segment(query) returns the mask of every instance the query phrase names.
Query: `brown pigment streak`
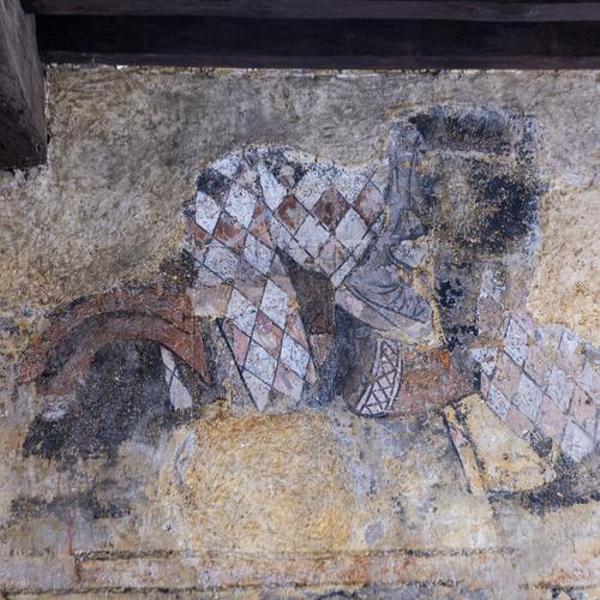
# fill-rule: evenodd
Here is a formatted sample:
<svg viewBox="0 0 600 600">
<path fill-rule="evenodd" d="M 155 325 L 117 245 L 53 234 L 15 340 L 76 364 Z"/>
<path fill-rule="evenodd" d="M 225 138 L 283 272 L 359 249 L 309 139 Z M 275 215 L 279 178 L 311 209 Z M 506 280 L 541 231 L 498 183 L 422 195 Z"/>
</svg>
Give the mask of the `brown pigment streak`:
<svg viewBox="0 0 600 600">
<path fill-rule="evenodd" d="M 407 415 L 416 415 L 435 408 L 441 408 L 475 391 L 471 380 L 456 365 L 447 351 L 438 349 L 425 353 L 408 352 L 403 358 L 403 378 L 396 403 L 396 408 L 389 413 L 390 417 L 399 417 Z"/>
<path fill-rule="evenodd" d="M 129 317 L 114 317 L 97 330 L 87 334 L 81 339 L 75 352 L 48 385 L 48 392 L 58 394 L 72 391 L 76 384 L 78 379 L 86 376 L 92 364 L 96 352 L 102 347 L 114 341 L 121 340 L 150 340 L 158 342 L 176 354 L 183 360 L 208 383 L 210 379 L 203 340 L 199 334 L 183 332 L 160 318 L 134 315 Z"/>
<path fill-rule="evenodd" d="M 175 294 L 160 288 L 151 288 L 138 292 L 116 291 L 90 297 L 58 316 L 39 341 L 34 342 L 27 351 L 21 365 L 18 379 L 20 383 L 31 381 L 43 374 L 51 352 L 89 318 L 108 313 L 125 312 L 143 315 L 154 315 L 171 323 L 184 332 L 193 333 L 195 320 L 188 297 L 183 294 Z"/>
</svg>

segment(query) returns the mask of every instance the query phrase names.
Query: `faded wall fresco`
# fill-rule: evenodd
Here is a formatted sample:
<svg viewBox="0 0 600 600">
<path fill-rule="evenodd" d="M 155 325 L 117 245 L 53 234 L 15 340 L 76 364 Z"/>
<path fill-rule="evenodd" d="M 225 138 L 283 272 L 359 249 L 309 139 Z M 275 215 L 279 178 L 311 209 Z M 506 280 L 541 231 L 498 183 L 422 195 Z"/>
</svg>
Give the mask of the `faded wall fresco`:
<svg viewBox="0 0 600 600">
<path fill-rule="evenodd" d="M 446 101 L 403 110 L 385 121 L 384 151 L 357 161 L 334 160 L 288 143 L 235 143 L 195 169 L 195 189 L 179 198 L 178 248 L 144 281 L 119 283 L 46 309 L 28 308 L 5 320 L 5 374 L 4 427 L 17 433 L 7 438 L 1 536 L 6 565 L 0 568 L 0 583 L 7 594 L 95 596 L 292 598 L 593 598 L 600 590 L 599 450 L 600 446 L 600 351 L 594 339 L 557 322 L 542 322 L 529 305 L 544 246 L 543 202 L 553 185 L 551 174 L 541 166 L 545 131 L 536 115 L 497 105 Z"/>
</svg>

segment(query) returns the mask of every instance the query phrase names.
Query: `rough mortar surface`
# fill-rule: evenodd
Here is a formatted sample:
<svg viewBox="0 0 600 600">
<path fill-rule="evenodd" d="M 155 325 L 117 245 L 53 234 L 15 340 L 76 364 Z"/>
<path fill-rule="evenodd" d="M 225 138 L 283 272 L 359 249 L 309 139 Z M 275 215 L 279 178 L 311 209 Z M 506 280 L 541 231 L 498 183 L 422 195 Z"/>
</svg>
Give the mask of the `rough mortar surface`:
<svg viewBox="0 0 600 600">
<path fill-rule="evenodd" d="M 0 477 L 0 590 L 5 598 L 296 600 L 538 599 L 591 600 L 600 597 L 600 287 L 599 73 L 593 72 L 362 72 L 48 67 L 47 108 L 50 132 L 48 165 L 0 174 Z"/>
</svg>

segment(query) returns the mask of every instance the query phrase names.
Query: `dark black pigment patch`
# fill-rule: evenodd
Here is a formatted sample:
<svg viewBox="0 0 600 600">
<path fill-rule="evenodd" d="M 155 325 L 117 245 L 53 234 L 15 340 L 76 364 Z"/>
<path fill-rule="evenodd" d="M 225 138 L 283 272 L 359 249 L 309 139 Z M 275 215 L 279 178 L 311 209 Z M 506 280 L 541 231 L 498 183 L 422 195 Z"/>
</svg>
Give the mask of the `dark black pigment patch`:
<svg viewBox="0 0 600 600">
<path fill-rule="evenodd" d="M 327 388 L 331 396 L 342 395 L 350 408 L 356 406 L 359 396 L 369 381 L 377 350 L 377 336 L 371 328 L 340 307 L 336 306 L 335 311 L 335 334 L 332 352 L 328 364 L 330 373 L 328 377 L 323 377 L 323 386 Z"/>
<path fill-rule="evenodd" d="M 456 280 L 452 282 L 448 280 L 443 280 L 438 285 L 437 290 L 438 300 L 441 306 L 445 308 L 454 308 L 460 300 L 460 298 L 464 296 L 464 293 L 460 286 L 460 282 Z"/>
<path fill-rule="evenodd" d="M 61 339 L 60 343 L 53 348 L 48 357 L 44 371 L 38 381 L 38 386 L 41 392 L 45 393 L 48 388 L 51 384 L 54 377 L 64 368 L 68 361 L 78 349 L 85 343 L 88 336 L 101 329 L 114 317 L 128 317 L 130 313 L 117 311 L 112 313 L 98 314 L 90 317 L 71 331 L 68 336 Z M 73 303 L 69 305 L 70 309 L 78 304 Z"/>
<path fill-rule="evenodd" d="M 468 232 L 467 239 L 475 241 L 466 242 L 491 253 L 498 254 L 508 251 L 512 242 L 520 242 L 529 234 L 537 220 L 539 189 L 519 177 L 502 174 L 491 174 L 482 172 L 477 169 L 472 175 L 471 185 L 476 193 L 476 208 L 480 211 L 481 217 L 478 230 Z"/>
<path fill-rule="evenodd" d="M 440 321 L 446 341 L 448 350 L 452 352 L 457 348 L 468 348 L 479 334 L 477 310 L 477 305 L 481 284 L 483 264 L 481 260 L 469 260 L 469 254 L 461 251 L 461 257 L 457 257 L 454 247 L 447 245 L 440 247 L 436 259 L 436 282 L 435 287 L 439 309 Z M 466 359 L 466 354 L 465 359 L 459 361 L 460 366 L 465 373 L 470 373 L 469 380 L 474 381 L 476 374 L 474 370 L 475 365 Z"/>
<path fill-rule="evenodd" d="M 128 502 L 101 502 L 94 489 L 75 494 L 59 495 L 50 500 L 34 496 L 17 496 L 11 503 L 10 511 L 13 516 L 26 519 L 41 518 L 50 515 L 65 520 L 69 518 L 76 511 L 92 519 L 123 518 L 130 514 L 131 510 Z"/>
<path fill-rule="evenodd" d="M 197 182 L 197 187 L 198 191 L 202 192 L 216 199 L 222 199 L 231 182 L 223 175 L 217 171 L 209 168 L 202 172 L 199 176 Z"/>
<path fill-rule="evenodd" d="M 553 443 L 552 439 L 545 435 L 542 431 L 535 427 L 532 431 L 528 432 L 527 438 L 532 448 L 540 457 L 545 458 L 551 453 Z"/>
<path fill-rule="evenodd" d="M 463 111 L 437 106 L 428 113 L 420 113 L 409 120 L 417 129 L 426 145 L 431 149 L 443 148 L 462 151 L 474 150 L 482 152 L 497 154 L 505 154 L 510 150 L 512 133 L 509 118 L 499 112 L 482 108 L 474 110 Z"/>
<path fill-rule="evenodd" d="M 35 455 L 50 459 L 74 460 L 78 457 L 91 458 L 103 456 L 114 459 L 122 442 L 137 436 L 149 442 L 156 442 L 162 430 L 174 425 L 182 418 L 176 414 L 170 403 L 159 344 L 152 342 L 115 342 L 104 347 L 96 353 L 86 385 L 78 389 L 74 405 L 69 407 L 65 415 L 55 420 L 48 420 L 39 414 L 31 424 L 23 448 L 25 455 Z"/>
<path fill-rule="evenodd" d="M 411 205 L 418 213 L 420 218 L 425 224 L 428 230 L 432 228 L 437 217 L 436 213 L 439 211 L 439 199 L 437 195 L 437 187 L 440 178 L 431 173 L 421 172 L 412 172 L 412 179 L 414 182 L 413 190 L 410 197 Z"/>
<path fill-rule="evenodd" d="M 338 395 L 343 394 L 352 406 L 352 399 L 364 386 L 364 377 L 370 373 L 376 350 L 376 340 L 371 329 L 339 306 L 335 306 L 334 318 L 335 324 L 335 331 L 331 351 L 327 360 L 317 367 L 319 372 L 319 388 L 311 395 L 310 406 L 326 406 Z"/>
<path fill-rule="evenodd" d="M 445 581 L 437 580 L 433 582 L 425 582 L 411 583 L 400 586 L 394 586 L 366 585 L 355 591 L 338 590 L 325 594 L 308 595 L 305 600 L 430 600 L 434 598 L 444 598 L 444 600 L 491 600 L 490 592 L 480 589 L 474 589 L 459 585 L 453 581 Z M 268 595 L 260 598 L 262 600 L 280 600 L 280 595 Z M 430 554 L 414 552 L 415 556 L 431 555 Z M 443 588 L 443 595 L 439 592 Z"/>
<path fill-rule="evenodd" d="M 291 183 L 295 186 L 300 181 L 307 171 L 305 166 L 297 162 L 288 160 L 285 154 L 282 150 L 271 150 L 263 158 L 266 165 L 273 173 L 277 179 L 281 181 L 285 179 L 288 184 Z M 284 166 L 292 172 L 291 182 L 287 176 L 284 178 L 282 172 L 282 168 Z"/>
<path fill-rule="evenodd" d="M 196 262 L 192 254 L 185 249 L 180 252 L 176 258 L 166 259 L 161 265 L 161 273 L 162 279 L 166 287 L 171 291 L 175 293 L 185 293 L 186 289 L 192 287 L 196 279 L 198 271 Z"/>
<path fill-rule="evenodd" d="M 600 501 L 600 493 L 598 489 L 598 477 L 600 462 L 600 456 L 594 455 L 577 465 L 568 457 L 561 455 L 555 466 L 557 473 L 556 479 L 549 483 L 533 490 L 514 493 L 496 493 L 489 498 L 493 501 L 515 500 L 532 513 L 542 516 L 547 513 L 566 507 Z"/>
<path fill-rule="evenodd" d="M 476 325 L 447 325 L 444 329 L 446 336 L 447 348 L 449 352 L 453 352 L 456 348 L 468 345 L 473 338 L 478 336 L 479 331 Z"/>
<path fill-rule="evenodd" d="M 324 595 L 317 596 L 317 600 L 360 600 L 361 596 L 354 592 L 338 591 L 334 591 L 336 592 L 331 592 Z"/>
</svg>

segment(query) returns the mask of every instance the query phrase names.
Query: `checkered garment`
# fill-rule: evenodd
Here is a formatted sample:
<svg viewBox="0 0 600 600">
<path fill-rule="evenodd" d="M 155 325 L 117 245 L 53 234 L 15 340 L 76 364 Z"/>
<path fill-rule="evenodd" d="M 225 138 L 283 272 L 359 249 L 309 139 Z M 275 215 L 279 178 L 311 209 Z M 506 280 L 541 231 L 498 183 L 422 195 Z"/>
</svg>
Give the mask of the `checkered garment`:
<svg viewBox="0 0 600 600">
<path fill-rule="evenodd" d="M 194 286 L 198 297 L 210 299 L 210 306 L 199 307 L 199 313 L 222 318 L 222 330 L 241 376 L 257 408 L 262 411 L 273 400 L 274 391 L 298 402 L 306 386 L 316 383 L 317 375 L 309 343 L 300 316 L 298 298 L 280 258 L 282 252 L 300 265 L 326 274 L 336 291 L 360 260 L 383 223 L 385 203 L 382 191 L 373 179 L 374 171 L 343 169 L 292 152 L 252 149 L 242 153 L 232 154 L 212 164 L 200 174 L 194 208 L 196 225 L 201 229 L 192 248 L 199 273 Z M 389 410 L 399 387 L 401 365 L 399 348 L 394 341 L 380 340 L 371 380 L 357 406 L 359 414 L 380 415 Z"/>
</svg>

